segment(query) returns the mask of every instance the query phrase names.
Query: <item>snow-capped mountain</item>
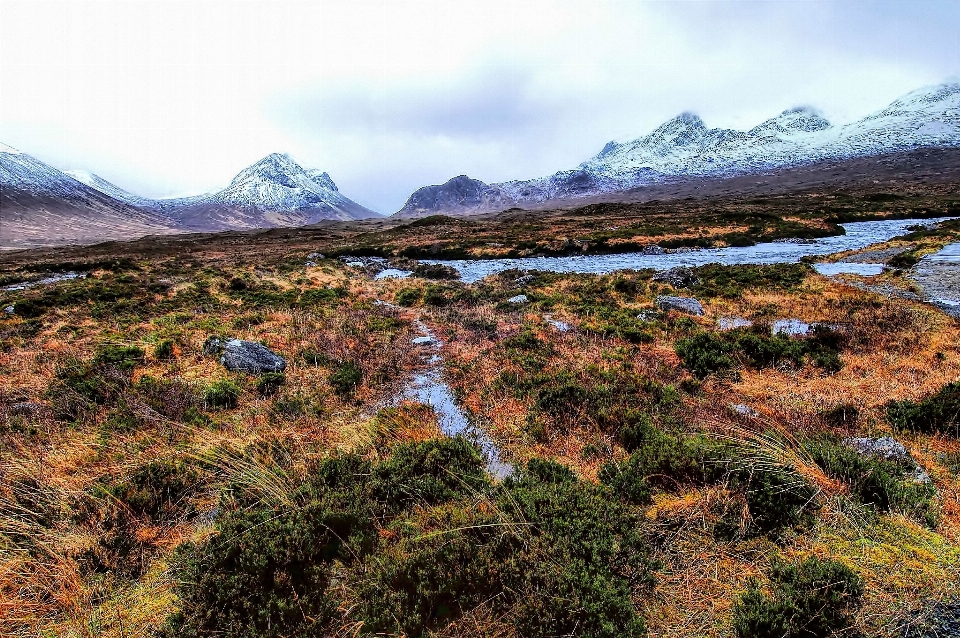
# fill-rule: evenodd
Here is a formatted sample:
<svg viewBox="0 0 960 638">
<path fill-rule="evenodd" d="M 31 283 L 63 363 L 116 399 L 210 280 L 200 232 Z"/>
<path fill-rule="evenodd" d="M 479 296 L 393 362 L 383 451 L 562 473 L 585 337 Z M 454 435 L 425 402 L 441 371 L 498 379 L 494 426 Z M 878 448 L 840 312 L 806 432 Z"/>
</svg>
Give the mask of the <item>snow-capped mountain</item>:
<svg viewBox="0 0 960 638">
<path fill-rule="evenodd" d="M 301 226 L 325 220 L 337 220 L 346 221 L 380 216 L 341 194 L 336 185 L 326 172 L 304 169 L 287 154 L 273 153 L 240 172 L 225 189 L 205 194 L 183 198 L 163 199 L 147 199 L 132 194 L 97 176 L 83 171 L 73 171 L 72 175 L 92 187 L 121 201 L 162 214 L 187 230 L 205 231 L 285 226 Z"/>
<path fill-rule="evenodd" d="M 826 160 L 841 160 L 891 153 L 925 147 L 960 147 L 960 83 L 947 83 L 914 91 L 898 99 L 884 109 L 847 125 L 835 126 L 811 108 L 790 109 L 747 131 L 715 128 L 710 130 L 698 116 L 686 112 L 666 122 L 646 136 L 620 143 L 611 141 L 595 156 L 573 169 L 542 178 L 489 185 L 477 182 L 501 198 L 504 207 L 523 206 L 614 193 L 679 179 L 708 177 L 715 178 L 730 177 L 810 164 Z M 440 193 L 435 193 L 436 207 L 410 207 L 410 201 L 396 214 L 401 216 L 434 214 L 442 211 L 447 199 Z M 472 212 L 489 212 L 490 206 L 477 206 Z M 462 214 L 469 211 L 462 205 L 452 212 Z"/>
<path fill-rule="evenodd" d="M 150 199 L 133 194 L 88 171 L 63 172 L 11 147 L 0 145 L 0 181 L 3 209 L 0 213 L 2 241 L 10 245 L 33 245 L 48 237 L 53 243 L 102 241 L 112 239 L 125 239 L 148 234 L 190 231 L 211 231 L 308 225 L 324 220 L 348 221 L 380 216 L 341 194 L 330 176 L 320 170 L 306 170 L 285 154 L 271 154 L 242 171 L 222 190 L 190 197 L 170 199 Z"/>
<path fill-rule="evenodd" d="M 252 209 L 267 213 L 297 213 L 311 220 L 306 223 L 327 219 L 351 220 L 380 216 L 342 195 L 328 173 L 317 170 L 306 170 L 298 164 L 287 154 L 273 153 L 240 172 L 225 189 L 201 198 L 227 206 Z"/>
<path fill-rule="evenodd" d="M 0 247 L 22 247 L 76 243 L 89 243 L 111 239 L 127 239 L 152 234 L 164 234 L 175 232 L 170 221 L 157 213 L 139 208 L 117 200 L 61 171 L 31 156 L 0 143 Z"/>
</svg>

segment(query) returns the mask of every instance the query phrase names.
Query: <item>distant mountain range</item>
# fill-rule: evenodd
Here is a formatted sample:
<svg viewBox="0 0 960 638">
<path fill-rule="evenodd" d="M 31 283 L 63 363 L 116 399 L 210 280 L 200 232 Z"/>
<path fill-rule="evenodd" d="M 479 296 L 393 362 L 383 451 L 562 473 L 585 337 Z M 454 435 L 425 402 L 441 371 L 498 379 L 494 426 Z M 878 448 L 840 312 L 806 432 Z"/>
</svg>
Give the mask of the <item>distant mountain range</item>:
<svg viewBox="0 0 960 638">
<path fill-rule="evenodd" d="M 461 175 L 442 184 L 417 189 L 393 217 L 414 218 L 440 213 L 462 215 L 497 212 L 514 207 L 542 209 L 587 199 L 626 197 L 643 189 L 694 180 L 734 178 L 831 161 L 853 160 L 926 148 L 960 148 L 960 83 L 947 83 L 910 92 L 879 112 L 844 126 L 835 126 L 809 107 L 788 110 L 749 130 L 709 129 L 698 116 L 686 113 L 667 121 L 648 135 L 626 142 L 610 142 L 596 155 L 573 169 L 536 179 L 489 184 Z M 87 243 L 157 234 L 300 226 L 327 220 L 349 221 L 381 216 L 341 194 L 327 172 L 302 168 L 289 155 L 274 153 L 243 170 L 222 190 L 186 198 L 152 199 L 138 196 L 86 171 L 62 171 L 0 143 L 0 247 Z"/>
<path fill-rule="evenodd" d="M 151 199 L 137 196 L 87 171 L 61 171 L 11 147 L 0 145 L 0 246 L 8 247 L 92 242 L 140 237 L 145 235 L 310 225 L 325 220 L 347 221 L 381 216 L 343 195 L 327 173 L 303 168 L 287 155 L 274 153 L 243 170 L 222 190 L 192 197 L 169 199 Z"/>
<path fill-rule="evenodd" d="M 513 207 L 535 207 L 582 198 L 625 192 L 656 184 L 692 178 L 724 178 L 764 172 L 830 160 L 852 159 L 927 147 L 960 147 L 960 83 L 948 83 L 908 93 L 882 110 L 850 124 L 836 127 L 811 108 L 790 109 L 750 130 L 709 129 L 698 116 L 686 113 L 671 119 L 646 136 L 622 143 L 610 141 L 597 155 L 573 169 L 536 179 L 489 184 L 461 175 L 441 185 L 423 187 L 415 192 L 394 216 L 415 218 L 438 213 L 459 215 L 494 212 Z"/>
</svg>

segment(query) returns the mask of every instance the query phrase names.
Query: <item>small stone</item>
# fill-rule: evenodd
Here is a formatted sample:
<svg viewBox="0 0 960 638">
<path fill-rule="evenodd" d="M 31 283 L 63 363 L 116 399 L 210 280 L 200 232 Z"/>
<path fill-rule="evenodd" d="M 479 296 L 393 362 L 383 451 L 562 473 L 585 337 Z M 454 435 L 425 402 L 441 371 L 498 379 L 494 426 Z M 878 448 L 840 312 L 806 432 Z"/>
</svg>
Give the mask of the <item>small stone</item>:
<svg viewBox="0 0 960 638">
<path fill-rule="evenodd" d="M 13 305 L 11 305 L 4 308 L 4 312 L 9 315 L 11 315 L 15 314 L 15 309 Z"/>
<path fill-rule="evenodd" d="M 437 343 L 437 341 L 434 337 L 425 335 L 412 339 L 411 343 L 415 345 L 424 345 Z"/>
<path fill-rule="evenodd" d="M 230 339 L 226 344 L 220 362 L 230 371 L 242 371 L 258 375 L 267 372 L 282 372 L 286 366 L 285 360 L 262 344 L 254 342 L 235 339 Z"/>
<path fill-rule="evenodd" d="M 523 286 L 528 284 L 534 280 L 534 275 L 530 274 L 525 274 L 515 279 L 514 283 L 519 286 Z"/>
<path fill-rule="evenodd" d="M 510 303 L 519 304 L 523 304 L 528 302 L 529 300 L 527 296 L 522 294 L 509 298 L 507 301 Z"/>
<path fill-rule="evenodd" d="M 661 255 L 666 254 L 665 249 L 655 244 L 651 244 L 643 247 L 640 251 L 641 254 L 648 255 Z"/>
<path fill-rule="evenodd" d="M 655 310 L 641 310 L 636 317 L 639 320 L 645 323 L 655 322 L 659 317 L 659 312 Z"/>
<path fill-rule="evenodd" d="M 675 310 L 681 312 L 698 316 L 704 315 L 704 310 L 701 303 L 697 299 L 693 298 L 671 296 L 661 295 L 656 298 L 655 305 L 660 309 L 664 311 Z"/>
<path fill-rule="evenodd" d="M 760 416 L 758 412 L 749 406 L 744 404 L 730 404 L 730 409 L 735 413 L 743 416 L 754 417 Z"/>
</svg>

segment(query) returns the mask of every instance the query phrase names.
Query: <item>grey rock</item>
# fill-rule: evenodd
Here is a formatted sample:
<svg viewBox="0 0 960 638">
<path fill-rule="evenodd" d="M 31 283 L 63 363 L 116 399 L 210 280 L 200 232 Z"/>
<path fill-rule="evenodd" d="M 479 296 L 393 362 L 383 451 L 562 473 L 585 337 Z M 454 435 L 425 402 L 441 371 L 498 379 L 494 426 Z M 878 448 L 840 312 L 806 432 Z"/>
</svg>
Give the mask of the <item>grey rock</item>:
<svg viewBox="0 0 960 638">
<path fill-rule="evenodd" d="M 697 299 L 693 298 L 671 296 L 661 295 L 656 298 L 655 304 L 659 309 L 664 311 L 675 310 L 681 312 L 698 316 L 704 315 L 704 310 L 701 303 Z"/>
<path fill-rule="evenodd" d="M 514 283 L 519 286 L 523 286 L 528 284 L 534 280 L 534 275 L 530 274 L 525 274 L 515 279 Z"/>
<path fill-rule="evenodd" d="M 15 309 L 13 305 L 11 305 L 4 308 L 4 312 L 9 315 L 11 315 L 15 314 Z"/>
<path fill-rule="evenodd" d="M 225 347 L 226 341 L 220 337 L 214 336 L 209 336 L 205 341 L 203 345 L 202 352 L 204 355 L 211 356 L 219 355 Z"/>
<path fill-rule="evenodd" d="M 843 444 L 863 456 L 873 457 L 906 464 L 911 467 L 905 473 L 905 478 L 918 483 L 930 483 L 931 479 L 924 469 L 914 460 L 903 444 L 888 436 L 875 438 L 871 437 L 844 438 Z"/>
<path fill-rule="evenodd" d="M 267 372 L 282 372 L 286 366 L 285 360 L 262 344 L 254 342 L 235 339 L 230 339 L 226 344 L 220 362 L 230 371 L 242 371 L 257 375 Z"/>
<path fill-rule="evenodd" d="M 410 342 L 415 345 L 423 345 L 434 344 L 438 343 L 437 339 L 431 336 L 425 335 L 414 338 Z"/>
<path fill-rule="evenodd" d="M 667 283 L 677 289 L 690 287 L 695 285 L 700 282 L 691 268 L 684 266 L 679 266 L 657 273 L 653 277 L 653 281 L 658 282 Z"/>
<path fill-rule="evenodd" d="M 652 244 L 643 247 L 639 252 L 645 255 L 661 255 L 666 254 L 666 250 L 656 244 Z"/>
<path fill-rule="evenodd" d="M 871 456 L 893 461 L 902 461 L 913 460 L 906 448 L 900 442 L 889 436 L 877 437 L 863 437 L 847 438 L 842 441 L 844 445 L 864 456 Z"/>
<path fill-rule="evenodd" d="M 519 304 L 523 304 L 528 302 L 529 300 L 527 296 L 522 294 L 509 298 L 507 301 L 510 303 Z"/>
</svg>

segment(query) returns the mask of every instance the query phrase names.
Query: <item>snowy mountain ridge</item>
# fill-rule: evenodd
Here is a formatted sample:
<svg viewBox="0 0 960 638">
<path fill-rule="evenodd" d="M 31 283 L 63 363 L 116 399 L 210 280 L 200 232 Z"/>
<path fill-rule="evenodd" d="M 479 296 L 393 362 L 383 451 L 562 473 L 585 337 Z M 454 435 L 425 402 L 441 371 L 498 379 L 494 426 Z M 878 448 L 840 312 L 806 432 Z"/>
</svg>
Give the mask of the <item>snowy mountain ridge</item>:
<svg viewBox="0 0 960 638">
<path fill-rule="evenodd" d="M 804 165 L 826 160 L 840 160 L 890 153 L 924 147 L 960 147 L 960 83 L 953 82 L 916 90 L 896 100 L 885 108 L 850 124 L 834 126 L 814 109 L 807 107 L 789 109 L 747 131 L 707 127 L 700 117 L 691 113 L 684 113 L 662 124 L 646 136 L 620 143 L 611 141 L 596 155 L 574 168 L 545 177 L 486 185 L 481 181 L 483 196 L 473 198 L 483 202 L 502 201 L 505 208 L 619 192 L 676 179 L 707 177 L 731 177 Z M 451 198 L 445 194 L 448 184 L 419 189 L 396 215 L 417 216 L 439 212 L 442 208 L 422 206 L 423 201 L 446 202 Z M 466 200 L 457 200 L 451 213 L 488 212 L 497 208 L 486 205 L 471 206 Z"/>
</svg>

